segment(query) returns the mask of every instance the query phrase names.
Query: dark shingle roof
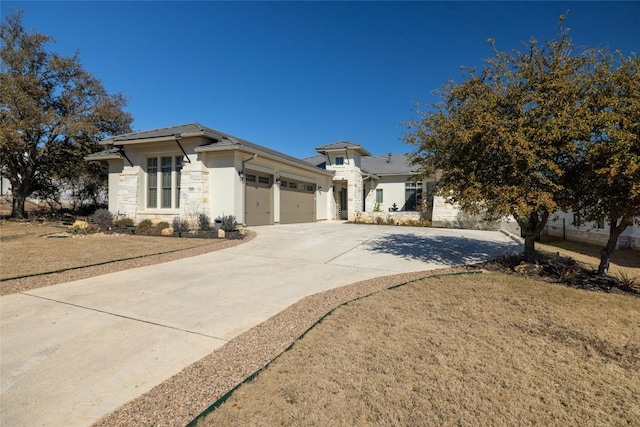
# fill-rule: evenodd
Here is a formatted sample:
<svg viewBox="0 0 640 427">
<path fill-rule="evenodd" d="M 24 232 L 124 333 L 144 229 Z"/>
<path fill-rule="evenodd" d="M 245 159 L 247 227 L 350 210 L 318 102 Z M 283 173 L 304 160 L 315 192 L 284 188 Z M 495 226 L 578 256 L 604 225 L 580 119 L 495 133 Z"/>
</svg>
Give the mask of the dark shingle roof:
<svg viewBox="0 0 640 427">
<path fill-rule="evenodd" d="M 419 169 L 416 165 L 411 165 L 407 154 L 390 154 L 390 155 L 363 157 L 361 160 L 361 166 L 364 171 L 365 169 L 371 173 L 381 176 L 386 175 L 405 175 L 419 173 Z"/>
<path fill-rule="evenodd" d="M 181 125 L 162 128 L 144 131 L 140 131 L 116 136 L 102 141 L 101 144 L 114 144 L 118 142 L 135 141 L 135 140 L 159 138 L 164 137 L 171 137 L 177 134 L 189 133 L 193 133 L 207 130 L 207 128 L 198 123 L 190 123 Z M 214 134 L 216 132 L 211 130 Z"/>
<path fill-rule="evenodd" d="M 363 172 L 379 176 L 388 175 L 409 175 L 418 173 L 419 168 L 410 164 L 408 156 L 404 154 L 392 154 L 390 155 L 361 157 L 361 169 Z M 321 168 L 326 168 L 326 156 L 321 155 L 305 158 L 305 161 Z"/>
<path fill-rule="evenodd" d="M 303 160 L 317 167 L 325 169 L 326 167 L 326 156 L 324 155 L 317 155 L 312 157 L 304 158 Z"/>
</svg>

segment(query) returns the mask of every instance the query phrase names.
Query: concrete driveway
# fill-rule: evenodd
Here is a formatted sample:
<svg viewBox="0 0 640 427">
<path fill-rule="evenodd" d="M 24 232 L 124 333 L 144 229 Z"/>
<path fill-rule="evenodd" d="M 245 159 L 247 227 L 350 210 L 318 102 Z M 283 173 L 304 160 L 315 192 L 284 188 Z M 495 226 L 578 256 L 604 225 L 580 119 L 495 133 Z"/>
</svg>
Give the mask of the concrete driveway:
<svg viewBox="0 0 640 427">
<path fill-rule="evenodd" d="M 518 251 L 521 247 L 499 232 L 342 224 L 337 221 L 308 224 L 255 227 L 258 236 L 250 242 L 229 249 L 158 265 L 133 269 L 7 296 L 0 297 L 1 335 L 0 353 L 1 363 L 0 422 L 2 426 L 86 426 L 218 348 L 233 338 L 284 309 L 307 295 L 370 278 L 403 272 L 427 270 L 479 261 L 502 253 Z"/>
</svg>

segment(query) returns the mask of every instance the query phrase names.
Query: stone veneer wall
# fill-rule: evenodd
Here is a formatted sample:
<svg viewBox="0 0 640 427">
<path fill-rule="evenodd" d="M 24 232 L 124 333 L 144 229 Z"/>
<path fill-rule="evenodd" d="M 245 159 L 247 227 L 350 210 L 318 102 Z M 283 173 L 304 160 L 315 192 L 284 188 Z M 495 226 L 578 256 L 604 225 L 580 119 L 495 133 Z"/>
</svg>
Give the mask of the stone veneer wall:
<svg viewBox="0 0 640 427">
<path fill-rule="evenodd" d="M 195 215 L 196 220 L 198 214 L 203 213 L 211 216 L 211 203 L 209 199 L 210 195 L 209 188 L 209 172 L 205 170 L 188 169 L 186 168 L 182 170 L 181 179 L 180 210 L 185 214 L 180 216 L 190 217 Z"/>
<path fill-rule="evenodd" d="M 446 202 L 445 198 L 439 196 L 435 196 L 433 202 L 432 223 L 437 226 L 441 226 L 446 224 L 455 222 L 457 219 L 459 211 L 459 207 Z"/>
<path fill-rule="evenodd" d="M 363 183 L 361 174 L 359 170 L 349 168 L 347 169 L 335 169 L 336 172 L 334 177 L 334 181 L 347 181 L 348 215 L 348 220 L 352 222 L 355 218 L 356 212 L 362 212 Z"/>
<path fill-rule="evenodd" d="M 355 217 L 355 222 L 372 223 L 379 223 L 377 222 L 387 223 L 391 222 L 396 225 L 403 224 L 409 221 L 413 221 L 420 222 L 420 212 L 416 211 L 391 211 L 389 212 L 370 212 L 358 213 Z"/>
<path fill-rule="evenodd" d="M 116 214 L 120 216 L 126 216 L 132 218 L 136 223 L 137 221 L 136 215 L 139 199 L 139 195 L 138 180 L 140 172 L 140 167 L 136 167 L 128 171 L 124 171 L 120 173 L 119 182 L 119 186 L 117 196 L 117 210 Z"/>
</svg>

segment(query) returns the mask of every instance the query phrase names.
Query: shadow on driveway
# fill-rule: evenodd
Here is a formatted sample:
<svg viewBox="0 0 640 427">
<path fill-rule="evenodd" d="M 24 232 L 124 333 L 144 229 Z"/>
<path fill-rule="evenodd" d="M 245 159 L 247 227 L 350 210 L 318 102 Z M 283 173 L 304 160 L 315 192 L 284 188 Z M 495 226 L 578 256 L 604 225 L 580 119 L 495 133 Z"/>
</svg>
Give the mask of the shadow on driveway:
<svg viewBox="0 0 640 427">
<path fill-rule="evenodd" d="M 463 237 L 449 236 L 420 236 L 401 234 L 390 234 L 365 243 L 365 248 L 374 252 L 393 255 L 399 257 L 416 260 L 428 263 L 437 263 L 449 266 L 461 265 L 490 259 L 505 254 L 517 252 L 520 246 L 514 242 L 494 242 Z"/>
</svg>

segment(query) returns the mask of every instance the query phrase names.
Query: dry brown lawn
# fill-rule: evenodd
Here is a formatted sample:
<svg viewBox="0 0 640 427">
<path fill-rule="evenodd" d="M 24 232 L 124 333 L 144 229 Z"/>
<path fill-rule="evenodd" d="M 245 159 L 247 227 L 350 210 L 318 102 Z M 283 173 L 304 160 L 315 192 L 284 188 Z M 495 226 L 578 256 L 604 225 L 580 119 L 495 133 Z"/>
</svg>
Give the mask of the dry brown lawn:
<svg viewBox="0 0 640 427">
<path fill-rule="evenodd" d="M 392 425 L 570 425 L 579 426 L 614 425 L 640 425 L 640 297 L 586 291 L 496 272 L 481 275 L 449 276 L 428 279 L 381 292 L 338 308 L 313 328 L 252 381 L 243 385 L 222 405 L 199 422 L 197 426 Z"/>
<path fill-rule="evenodd" d="M 56 271 L 136 257 L 187 249 L 214 243 L 210 240 L 202 239 L 191 239 L 169 238 L 157 236 L 137 236 L 118 234 L 107 235 L 100 234 L 61 238 L 46 238 L 47 235 L 63 233 L 69 228 L 63 226 L 11 221 L 0 221 L 0 280 L 16 277 Z"/>
</svg>

